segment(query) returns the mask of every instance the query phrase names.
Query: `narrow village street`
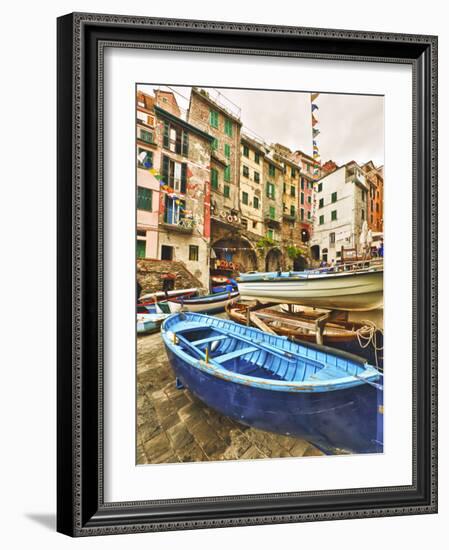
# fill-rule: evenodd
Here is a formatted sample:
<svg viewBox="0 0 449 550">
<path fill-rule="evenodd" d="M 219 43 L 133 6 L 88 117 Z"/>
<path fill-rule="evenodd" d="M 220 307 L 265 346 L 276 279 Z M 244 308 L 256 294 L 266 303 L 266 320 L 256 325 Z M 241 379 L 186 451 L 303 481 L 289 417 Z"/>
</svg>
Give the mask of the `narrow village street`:
<svg viewBox="0 0 449 550">
<path fill-rule="evenodd" d="M 174 375 L 168 362 L 160 333 L 137 337 L 137 464 L 144 464 L 268 458 L 315 456 L 322 455 L 320 451 L 306 441 L 262 431 L 239 424 L 232 420 L 219 414 L 194 397 L 187 389 L 176 389 Z"/>
</svg>

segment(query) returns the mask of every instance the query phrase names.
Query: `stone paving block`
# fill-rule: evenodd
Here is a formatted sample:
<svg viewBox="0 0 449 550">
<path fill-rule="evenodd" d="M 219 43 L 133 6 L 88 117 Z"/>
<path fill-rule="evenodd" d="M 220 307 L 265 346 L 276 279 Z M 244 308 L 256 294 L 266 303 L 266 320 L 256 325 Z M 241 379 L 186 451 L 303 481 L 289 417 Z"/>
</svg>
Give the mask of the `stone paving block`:
<svg viewBox="0 0 449 550">
<path fill-rule="evenodd" d="M 138 430 L 140 437 L 143 442 L 147 442 L 148 441 L 162 432 L 162 428 L 156 418 L 148 417 L 146 422 L 138 426 Z"/>
<path fill-rule="evenodd" d="M 266 455 L 258 448 L 254 445 L 253 445 L 248 448 L 248 449 L 244 454 L 240 456 L 240 459 L 252 459 L 263 458 L 267 458 L 267 455 Z"/>
<path fill-rule="evenodd" d="M 156 461 L 159 456 L 169 453 L 172 453 L 171 445 L 166 434 L 162 432 L 156 436 L 144 443 L 144 451 L 146 455 L 151 463 Z"/>
<path fill-rule="evenodd" d="M 324 456 L 324 453 L 317 448 L 310 444 L 309 444 L 304 453 L 303 456 Z"/>
<path fill-rule="evenodd" d="M 171 442 L 173 448 L 176 453 L 177 450 L 194 441 L 194 439 L 183 423 L 179 422 L 167 430 L 167 433 Z"/>
<path fill-rule="evenodd" d="M 176 450 L 177 457 L 180 462 L 194 462 L 207 461 L 208 459 L 207 455 L 203 452 L 201 448 L 196 442 L 197 441 L 193 441 L 182 448 Z"/>
<path fill-rule="evenodd" d="M 303 440 L 297 440 L 297 441 L 293 447 L 291 448 L 289 452 L 290 452 L 291 456 L 298 457 L 303 456 L 306 450 L 310 445 L 307 441 Z"/>
</svg>

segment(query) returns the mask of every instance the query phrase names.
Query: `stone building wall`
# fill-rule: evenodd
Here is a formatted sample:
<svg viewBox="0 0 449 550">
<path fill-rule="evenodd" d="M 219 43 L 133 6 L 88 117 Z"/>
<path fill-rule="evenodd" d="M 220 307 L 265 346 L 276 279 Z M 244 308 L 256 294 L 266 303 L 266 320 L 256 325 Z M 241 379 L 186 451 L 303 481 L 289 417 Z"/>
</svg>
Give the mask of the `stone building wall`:
<svg viewBox="0 0 449 550">
<path fill-rule="evenodd" d="M 142 294 L 146 291 L 151 292 L 160 291 L 163 287 L 163 283 L 165 279 L 174 277 L 174 289 L 202 287 L 201 281 L 194 277 L 182 262 L 178 261 L 168 261 L 146 258 L 144 259 L 138 259 L 136 268 L 137 274 L 137 279 L 142 289 Z"/>
</svg>

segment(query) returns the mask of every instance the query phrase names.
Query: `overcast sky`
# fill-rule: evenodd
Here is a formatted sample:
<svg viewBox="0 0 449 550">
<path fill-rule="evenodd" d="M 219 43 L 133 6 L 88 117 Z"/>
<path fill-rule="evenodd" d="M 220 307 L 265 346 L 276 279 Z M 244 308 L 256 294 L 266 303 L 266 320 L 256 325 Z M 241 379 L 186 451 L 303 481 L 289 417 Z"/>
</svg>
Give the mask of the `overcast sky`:
<svg viewBox="0 0 449 550">
<path fill-rule="evenodd" d="M 315 102 L 318 107 L 314 112 L 319 122 L 316 127 L 321 131 L 317 139 L 322 162 L 332 159 L 339 165 L 354 160 L 360 164 L 372 160 L 376 166 L 383 165 L 384 161 L 384 98 L 377 96 L 320 93 Z M 227 89 L 213 89 L 218 91 L 224 96 L 223 101 L 229 100 L 241 109 L 241 117 L 244 127 L 248 128 L 269 143 L 280 143 L 294 150 L 299 149 L 310 155 L 312 154 L 312 135 L 310 93 Z M 176 92 L 178 103 L 182 110 L 187 110 L 191 87 L 174 86 L 169 89 Z M 157 85 L 139 86 L 144 92 L 152 94 Z M 237 109 L 234 105 L 229 104 L 230 108 Z M 168 89 L 163 85 L 160 89 Z"/>
</svg>

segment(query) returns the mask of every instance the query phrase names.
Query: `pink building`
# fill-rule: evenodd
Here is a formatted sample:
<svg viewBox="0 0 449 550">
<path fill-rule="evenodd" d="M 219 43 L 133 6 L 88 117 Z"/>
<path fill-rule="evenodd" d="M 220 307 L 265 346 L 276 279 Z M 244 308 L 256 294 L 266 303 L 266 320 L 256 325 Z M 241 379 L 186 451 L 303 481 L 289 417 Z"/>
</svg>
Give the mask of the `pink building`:
<svg viewBox="0 0 449 550">
<path fill-rule="evenodd" d="M 137 97 L 136 127 L 137 161 L 137 233 L 136 237 L 137 257 L 146 258 L 158 258 L 158 218 L 160 187 L 159 182 L 150 171 L 152 167 L 160 165 L 160 154 L 157 147 L 156 132 L 156 120 L 154 112 L 154 98 L 139 91 Z"/>
</svg>

